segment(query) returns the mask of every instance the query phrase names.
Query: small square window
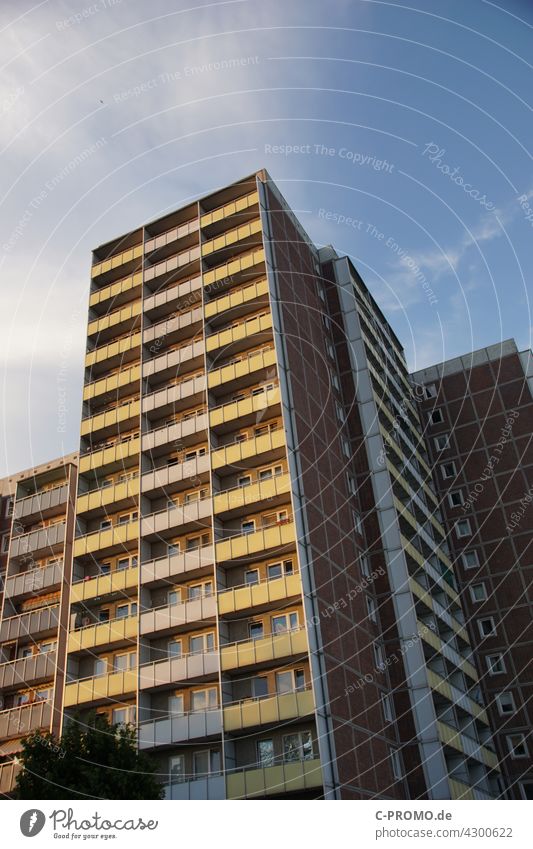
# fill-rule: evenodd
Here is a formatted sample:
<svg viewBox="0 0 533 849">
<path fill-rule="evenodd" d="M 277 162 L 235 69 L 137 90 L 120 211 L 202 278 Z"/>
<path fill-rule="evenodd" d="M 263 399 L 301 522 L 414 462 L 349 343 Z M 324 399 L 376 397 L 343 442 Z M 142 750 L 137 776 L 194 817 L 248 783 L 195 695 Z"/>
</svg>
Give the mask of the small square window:
<svg viewBox="0 0 533 849">
<path fill-rule="evenodd" d="M 347 477 L 347 484 L 348 490 L 352 495 L 356 495 L 357 493 L 357 484 L 355 478 L 351 475 L 347 474 L 346 479 Z"/>
<path fill-rule="evenodd" d="M 441 474 L 444 479 L 449 479 L 455 477 L 456 473 L 455 462 L 449 462 L 451 463 L 442 464 L 440 468 L 441 468 Z"/>
<path fill-rule="evenodd" d="M 429 399 L 437 397 L 437 388 L 435 384 L 427 384 L 424 388 L 425 399 Z"/>
<path fill-rule="evenodd" d="M 363 535 L 363 525 L 361 516 L 358 511 L 352 511 L 353 515 L 354 528 L 359 535 Z"/>
<path fill-rule="evenodd" d="M 463 492 L 460 488 L 459 490 L 453 490 L 448 493 L 448 499 L 450 507 L 454 508 L 462 506 L 464 503 L 464 499 Z"/>
<path fill-rule="evenodd" d="M 506 668 L 503 656 L 503 654 L 499 653 L 497 654 L 487 655 L 486 660 L 489 675 L 501 674 L 506 672 Z"/>
<path fill-rule="evenodd" d="M 467 518 L 466 520 L 462 520 L 456 523 L 455 526 L 456 533 L 458 538 L 462 538 L 471 535 L 470 521 Z"/>
<path fill-rule="evenodd" d="M 510 692 L 503 692 L 496 695 L 496 701 L 499 713 L 502 716 L 506 716 L 514 713 L 516 709 L 513 694 Z"/>
<path fill-rule="evenodd" d="M 367 605 L 368 615 L 369 619 L 375 623 L 377 623 L 377 607 L 376 603 L 373 598 L 367 597 L 366 602 L 367 600 Z"/>
<path fill-rule="evenodd" d="M 343 453 L 346 458 L 350 459 L 352 455 L 351 447 L 349 441 L 345 438 L 343 436 L 342 441 L 342 449 Z"/>
<path fill-rule="evenodd" d="M 462 552 L 461 556 L 462 564 L 464 569 L 470 569 L 479 567 L 479 560 L 477 551 L 474 550 L 470 551 L 466 551 Z"/>
<path fill-rule="evenodd" d="M 432 425 L 443 423 L 444 419 L 443 413 L 441 408 L 434 409 L 429 415 L 429 423 Z"/>
<path fill-rule="evenodd" d="M 244 575 L 245 579 L 245 584 L 250 585 L 259 584 L 259 572 L 257 568 L 252 570 L 247 570 Z"/>
<path fill-rule="evenodd" d="M 255 520 L 249 520 L 241 522 L 241 534 L 246 535 L 255 532 Z"/>
<path fill-rule="evenodd" d="M 401 780 L 403 776 L 402 767 L 401 757 L 399 751 L 391 748 L 390 753 L 393 775 L 396 780 Z"/>
<path fill-rule="evenodd" d="M 493 636 L 496 634 L 496 628 L 495 623 L 493 617 L 486 617 L 488 618 L 478 619 L 478 626 L 480 634 L 482 638 Z"/>
<path fill-rule="evenodd" d="M 448 449 L 450 445 L 449 436 L 448 434 L 444 434 L 438 436 L 434 438 L 434 444 L 437 451 L 442 451 Z"/>
<path fill-rule="evenodd" d="M 506 739 L 509 751 L 513 759 L 524 758 L 528 757 L 528 749 L 525 735 L 521 733 L 517 734 L 508 735 Z"/>
<path fill-rule="evenodd" d="M 382 709 L 384 718 L 386 722 L 393 722 L 393 708 L 392 699 L 390 695 L 382 695 L 381 697 Z"/>
<path fill-rule="evenodd" d="M 481 582 L 482 583 L 473 584 L 469 586 L 471 599 L 474 603 L 478 603 L 483 601 L 487 599 L 487 592 L 485 583 Z"/>
<path fill-rule="evenodd" d="M 379 669 L 384 666 L 384 660 L 383 651 L 380 645 L 374 642 L 373 647 L 374 651 L 374 655 L 376 666 Z"/>
<path fill-rule="evenodd" d="M 371 574 L 371 569 L 369 557 L 363 554 L 360 558 L 360 565 L 361 573 L 367 578 L 369 578 Z"/>
</svg>

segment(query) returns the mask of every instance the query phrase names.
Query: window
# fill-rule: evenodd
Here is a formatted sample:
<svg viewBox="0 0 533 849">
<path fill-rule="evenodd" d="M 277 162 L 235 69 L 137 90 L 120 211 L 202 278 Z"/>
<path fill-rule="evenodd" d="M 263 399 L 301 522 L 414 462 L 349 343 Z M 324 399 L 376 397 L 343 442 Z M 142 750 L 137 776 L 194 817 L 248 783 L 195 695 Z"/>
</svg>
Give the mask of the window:
<svg viewBox="0 0 533 849">
<path fill-rule="evenodd" d="M 432 425 L 438 424 L 443 422 L 444 420 L 442 409 L 438 408 L 429 413 L 429 423 Z"/>
<path fill-rule="evenodd" d="M 199 599 L 203 597 L 211 597 L 213 590 L 213 585 L 211 581 L 207 581 L 202 583 L 192 585 L 188 587 L 188 601 Z"/>
<path fill-rule="evenodd" d="M 56 642 L 48 642 L 46 643 L 42 643 L 39 648 L 39 652 L 42 653 L 46 653 L 50 652 L 54 650 L 56 646 Z"/>
<path fill-rule="evenodd" d="M 371 574 L 370 562 L 368 556 L 362 555 L 360 558 L 360 566 L 361 572 L 365 577 L 369 578 Z"/>
<path fill-rule="evenodd" d="M 251 690 L 252 698 L 259 699 L 268 696 L 268 681 L 267 677 L 263 676 L 258 676 L 251 679 Z"/>
<path fill-rule="evenodd" d="M 175 543 L 168 544 L 167 549 L 167 556 L 170 557 L 176 555 L 180 553 L 180 546 L 179 542 Z"/>
<path fill-rule="evenodd" d="M 363 535 L 363 526 L 361 514 L 357 511 L 352 511 L 354 527 L 356 531 L 359 535 Z"/>
<path fill-rule="evenodd" d="M 393 774 L 396 780 L 401 780 L 403 776 L 402 767 L 401 756 L 399 751 L 395 749 L 391 749 L 390 754 L 392 769 Z"/>
<path fill-rule="evenodd" d="M 481 602 L 487 599 L 487 595 L 486 586 L 483 582 L 475 584 L 469 586 L 472 602 L 476 603 Z"/>
<path fill-rule="evenodd" d="M 131 653 L 122 654 L 115 656 L 113 665 L 114 671 L 125 671 L 129 669 L 135 669 L 137 660 L 136 652 L 129 652 Z"/>
<path fill-rule="evenodd" d="M 107 659 L 96 659 L 94 665 L 94 677 L 98 677 L 107 673 Z"/>
<path fill-rule="evenodd" d="M 442 451 L 448 449 L 450 446 L 449 437 L 448 433 L 443 435 L 440 435 L 434 438 L 434 444 L 437 451 Z"/>
<path fill-rule="evenodd" d="M 477 551 L 473 550 L 471 551 L 466 551 L 462 552 L 461 556 L 463 568 L 468 569 L 475 568 L 479 566 L 479 562 L 478 555 Z"/>
<path fill-rule="evenodd" d="M 199 536 L 195 537 L 192 537 L 186 540 L 186 550 L 189 551 L 198 549 L 200 546 L 200 537 Z"/>
<path fill-rule="evenodd" d="M 487 655 L 486 659 L 488 671 L 490 676 L 498 674 L 505 673 L 506 668 L 502 652 L 497 654 Z"/>
<path fill-rule="evenodd" d="M 111 570 L 111 566 L 110 563 L 102 563 L 100 564 L 99 565 L 99 571 L 101 575 L 105 575 L 109 574 Z"/>
<path fill-rule="evenodd" d="M 283 758 L 284 762 L 292 762 L 296 761 L 309 760 L 313 758 L 313 746 L 311 732 L 305 731 L 297 733 L 283 736 Z"/>
<path fill-rule="evenodd" d="M 441 465 L 441 472 L 443 479 L 447 479 L 455 477 L 456 473 L 455 462 L 446 463 Z"/>
<path fill-rule="evenodd" d="M 134 709 L 126 708 L 120 708 L 118 709 L 113 709 L 112 714 L 112 724 L 117 725 L 125 725 L 131 722 L 135 722 L 134 715 Z"/>
<path fill-rule="evenodd" d="M 493 616 L 488 618 L 478 619 L 478 627 L 482 638 L 486 637 L 493 636 L 496 634 L 496 628 Z"/>
<path fill-rule="evenodd" d="M 520 788 L 523 799 L 528 800 L 533 800 L 533 782 L 526 781 L 520 783 Z"/>
<path fill-rule="evenodd" d="M 216 708 L 218 704 L 218 696 L 216 687 L 210 688 L 191 692 L 191 711 L 193 712 L 210 710 Z"/>
<path fill-rule="evenodd" d="M 259 569 L 249 570 L 245 571 L 244 576 L 244 580 L 246 585 L 254 585 L 259 583 Z"/>
<path fill-rule="evenodd" d="M 437 388 L 435 384 L 428 384 L 424 386 L 424 394 L 426 399 L 429 399 L 437 397 Z"/>
<path fill-rule="evenodd" d="M 453 490 L 448 493 L 448 500 L 450 507 L 454 508 L 462 506 L 464 503 L 463 491 L 459 489 L 460 490 Z"/>
<path fill-rule="evenodd" d="M 119 558 L 117 562 L 117 571 L 121 571 L 128 568 L 130 563 L 129 558 Z"/>
<path fill-rule="evenodd" d="M 267 767 L 274 764 L 274 744 L 272 739 L 257 740 L 257 755 L 258 765 L 262 767 Z"/>
<path fill-rule="evenodd" d="M 184 698 L 182 694 L 173 694 L 169 696 L 168 703 L 168 710 L 170 716 L 184 716 Z"/>
<path fill-rule="evenodd" d="M 343 436 L 342 441 L 342 450 L 345 457 L 349 459 L 352 455 L 351 447 L 349 441 L 345 438 Z"/>
<path fill-rule="evenodd" d="M 183 782 L 186 778 L 185 771 L 185 755 L 179 755 L 177 756 L 172 756 L 169 760 L 169 780 L 170 784 Z"/>
<path fill-rule="evenodd" d="M 386 722 L 393 722 L 393 710 L 392 699 L 390 695 L 382 695 L 381 697 L 382 709 L 384 718 Z"/>
<path fill-rule="evenodd" d="M 9 535 L 5 534 L 2 538 L 1 549 L 2 553 L 6 553 L 8 551 L 9 547 L 9 541 L 10 543 Z"/>
<path fill-rule="evenodd" d="M 272 527 L 278 525 L 287 523 L 288 519 L 288 512 L 285 510 L 273 513 L 265 514 L 262 518 L 262 523 L 263 527 Z"/>
<path fill-rule="evenodd" d="M 167 649 L 168 651 L 168 657 L 173 657 L 178 658 L 182 656 L 182 640 L 173 640 L 168 643 Z"/>
<path fill-rule="evenodd" d="M 525 735 L 522 733 L 505 736 L 509 751 L 513 759 L 525 758 L 528 757 L 528 749 Z"/>
<path fill-rule="evenodd" d="M 251 477 L 250 475 L 246 475 L 238 478 L 238 486 L 241 487 L 246 487 L 250 485 L 251 483 Z"/>
<path fill-rule="evenodd" d="M 357 485 L 356 481 L 354 477 L 348 474 L 347 475 L 346 477 L 347 481 L 347 486 L 348 490 L 352 495 L 356 495 L 357 493 Z"/>
<path fill-rule="evenodd" d="M 167 592 L 167 605 L 172 606 L 177 605 L 181 599 L 181 590 L 172 590 Z"/>
<path fill-rule="evenodd" d="M 345 419 L 343 407 L 338 403 L 340 402 L 335 401 L 335 405 L 336 415 L 337 419 L 340 424 L 344 424 Z"/>
<path fill-rule="evenodd" d="M 255 520 L 247 520 L 242 522 L 241 523 L 241 533 L 244 535 L 250 534 L 255 532 Z"/>
<path fill-rule="evenodd" d="M 100 530 L 103 530 L 108 529 L 112 527 L 112 522 L 109 520 L 102 520 L 100 523 Z"/>
<path fill-rule="evenodd" d="M 284 560 L 286 561 L 274 563 L 267 566 L 267 575 L 269 580 L 277 578 L 284 576 L 288 576 L 293 574 L 293 564 L 292 560 Z"/>
<path fill-rule="evenodd" d="M 380 645 L 376 643 L 373 644 L 374 651 L 374 655 L 376 667 L 381 668 L 384 664 L 384 660 L 383 651 Z"/>
<path fill-rule="evenodd" d="M 276 691 L 278 694 L 289 693 L 304 690 L 305 688 L 305 676 L 303 668 L 276 673 Z"/>
<path fill-rule="evenodd" d="M 340 384 L 337 376 L 334 372 L 330 370 L 330 381 L 332 386 L 338 391 L 340 391 Z"/>
<path fill-rule="evenodd" d="M 471 530 L 470 521 L 467 519 L 459 521 L 455 523 L 456 534 L 458 538 L 463 538 L 471 535 L 472 531 Z"/>
<path fill-rule="evenodd" d="M 263 622 L 253 622 L 249 623 L 248 628 L 249 635 L 251 639 L 255 639 L 262 638 L 264 634 Z"/>
<path fill-rule="evenodd" d="M 377 607 L 376 603 L 373 598 L 367 597 L 366 601 L 367 605 L 368 615 L 369 619 L 376 624 L 378 620 L 377 617 Z"/>
<path fill-rule="evenodd" d="M 33 653 L 32 649 L 28 647 L 24 647 L 20 649 L 19 649 L 17 654 L 17 658 L 19 659 L 23 659 L 27 657 L 31 657 Z"/>
<path fill-rule="evenodd" d="M 284 633 L 298 628 L 298 612 L 290 612 L 292 613 L 274 616 L 271 621 L 273 634 Z"/>
<path fill-rule="evenodd" d="M 212 749 L 214 750 L 205 750 L 193 753 L 193 772 L 195 777 L 200 777 L 212 774 L 218 774 L 220 771 L 220 751 Z"/>
<path fill-rule="evenodd" d="M 34 694 L 34 699 L 36 702 L 47 701 L 50 697 L 50 689 L 37 689 Z"/>
<path fill-rule="evenodd" d="M 502 717 L 514 713 L 516 709 L 515 705 L 514 698 L 511 692 L 503 692 L 496 695 L 496 701 L 499 713 Z"/>
<path fill-rule="evenodd" d="M 117 619 L 129 617 L 129 605 L 125 604 L 127 605 L 123 605 L 117 606 L 116 611 L 116 617 Z"/>
<path fill-rule="evenodd" d="M 205 652 L 209 652 L 214 650 L 214 632 L 208 632 L 210 633 L 195 636 L 190 638 L 189 647 L 190 654 L 197 654 Z"/>
</svg>

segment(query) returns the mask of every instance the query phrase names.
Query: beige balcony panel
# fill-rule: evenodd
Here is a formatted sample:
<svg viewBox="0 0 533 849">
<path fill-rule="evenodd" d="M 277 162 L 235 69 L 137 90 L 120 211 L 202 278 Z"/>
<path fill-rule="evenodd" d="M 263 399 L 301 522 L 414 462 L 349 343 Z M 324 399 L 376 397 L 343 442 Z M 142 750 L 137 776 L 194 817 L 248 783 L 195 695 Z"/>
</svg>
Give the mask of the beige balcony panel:
<svg viewBox="0 0 533 849">
<path fill-rule="evenodd" d="M 52 718 L 52 707 L 50 701 L 41 701 L 30 704 L 6 710 L 0 712 L 0 739 L 18 737 L 24 736 L 38 729 L 50 729 Z"/>
<path fill-rule="evenodd" d="M 105 467 L 115 467 L 119 470 L 125 461 L 133 457 L 138 457 L 140 450 L 140 438 L 136 437 L 86 454 L 81 457 L 79 467 L 80 474 L 97 469 L 101 469 Z"/>
<path fill-rule="evenodd" d="M 146 452 L 151 452 L 156 450 L 181 441 L 196 434 L 200 434 L 206 431 L 208 423 L 208 417 L 206 412 L 195 417 L 177 422 L 174 424 L 166 425 L 143 435 L 142 440 L 142 449 Z"/>
<path fill-rule="evenodd" d="M 278 450 L 286 446 L 285 434 L 284 429 L 281 427 L 274 431 L 259 437 L 252 438 L 236 443 L 232 443 L 226 446 L 213 450 L 211 454 L 211 460 L 213 471 L 232 464 L 240 469 L 244 461 L 248 461 L 263 454 Z"/>
<path fill-rule="evenodd" d="M 10 555 L 11 558 L 19 557 L 25 554 L 32 554 L 36 557 L 38 552 L 45 552 L 49 550 L 55 550 L 64 544 L 65 528 L 65 524 L 62 522 L 40 530 L 36 530 L 18 537 L 13 538 L 11 542 Z"/>
<path fill-rule="evenodd" d="M 173 370 L 175 374 L 179 374 L 182 367 L 189 364 L 189 371 L 191 362 L 196 362 L 203 367 L 204 347 L 204 341 L 194 341 L 190 344 L 163 354 L 143 363 L 143 377 L 148 378 L 162 371 Z"/>
<path fill-rule="evenodd" d="M 139 567 L 131 567 L 129 568 L 115 571 L 106 575 L 100 575 L 72 584 L 71 588 L 70 601 L 71 604 L 83 602 L 100 596 L 104 596 L 117 593 L 126 593 L 126 591 L 137 587 L 139 579 Z"/>
<path fill-rule="evenodd" d="M 166 510 L 146 516 L 141 519 L 141 536 L 145 538 L 188 526 L 199 524 L 203 527 L 209 527 L 212 513 L 211 499 L 207 498 L 181 507 Z"/>
<path fill-rule="evenodd" d="M 63 576 L 63 562 L 31 570 L 20 574 L 9 576 L 5 582 L 5 597 L 12 599 L 18 598 L 20 600 L 41 592 L 51 592 L 60 589 Z"/>
<path fill-rule="evenodd" d="M 209 455 L 207 454 L 181 463 L 177 463 L 173 465 L 161 467 L 143 475 L 141 485 L 141 491 L 143 496 L 163 487 L 166 490 L 173 485 L 184 481 L 189 482 L 201 475 L 209 472 L 210 464 Z"/>
<path fill-rule="evenodd" d="M 168 717 L 142 723 L 139 727 L 139 745 L 140 749 L 152 748 L 218 736 L 222 734 L 222 721 L 220 708 L 209 711 L 200 711 L 179 716 Z"/>
<path fill-rule="evenodd" d="M 188 399 L 192 399 L 196 395 L 205 393 L 206 387 L 206 379 L 204 375 L 187 379 L 180 383 L 168 387 L 143 397 L 142 410 L 144 414 L 149 413 L 162 407 L 175 405 Z"/>
<path fill-rule="evenodd" d="M 67 483 L 50 490 L 28 496 L 15 502 L 14 511 L 14 516 L 15 520 L 23 520 L 33 516 L 46 517 L 54 513 L 61 512 L 60 508 L 67 504 L 69 487 Z"/>
<path fill-rule="evenodd" d="M 204 621 L 216 619 L 216 598 L 212 596 L 193 600 L 146 611 L 141 614 L 140 630 L 142 636 L 156 635 L 160 632 L 169 632 L 177 628 Z"/>
<path fill-rule="evenodd" d="M 218 597 L 219 614 L 223 616 L 255 607 L 264 606 L 293 597 L 300 597 L 302 592 L 301 580 L 299 573 L 289 576 L 285 576 L 253 585 L 248 585 L 219 592 Z"/>
<path fill-rule="evenodd" d="M 297 655 L 307 654 L 307 639 L 305 629 L 300 630 L 268 636 L 254 640 L 249 640 L 221 647 L 221 666 L 223 671 L 243 668 Z"/>
<path fill-rule="evenodd" d="M 102 646 L 110 648 L 123 644 L 132 644 L 136 643 L 138 627 L 138 616 L 130 616 L 80 628 L 69 632 L 67 648 L 68 652 L 74 652 L 93 649 Z"/>
<path fill-rule="evenodd" d="M 18 687 L 35 686 L 54 679 L 56 664 L 56 652 L 52 651 L 0 664 L 0 689 Z"/>
<path fill-rule="evenodd" d="M 65 708 L 97 702 L 103 702 L 111 700 L 115 703 L 121 698 L 128 698 L 136 692 L 137 682 L 137 670 L 129 670 L 109 673 L 98 677 L 94 677 L 67 683 L 65 689 L 64 704 Z"/>
<path fill-rule="evenodd" d="M 158 584 L 165 584 L 184 575 L 193 577 L 207 569 L 212 568 L 214 563 L 214 546 L 206 546 L 196 550 L 159 558 L 143 563 L 141 569 L 141 582 L 143 586 L 152 586 Z"/>
<path fill-rule="evenodd" d="M 171 686 L 176 686 L 181 682 L 211 677 L 218 674 L 219 668 L 219 655 L 217 651 L 188 655 L 181 658 L 175 657 L 163 659 L 140 667 L 140 680 L 139 686 L 141 690 L 154 690 L 160 688 L 167 688 Z"/>
<path fill-rule="evenodd" d="M 57 632 L 58 624 L 59 604 L 7 618 L 3 618 L 0 624 L 0 642 L 9 642 L 17 640 L 21 640 L 25 637 L 31 637 L 32 640 L 49 636 Z"/>
</svg>

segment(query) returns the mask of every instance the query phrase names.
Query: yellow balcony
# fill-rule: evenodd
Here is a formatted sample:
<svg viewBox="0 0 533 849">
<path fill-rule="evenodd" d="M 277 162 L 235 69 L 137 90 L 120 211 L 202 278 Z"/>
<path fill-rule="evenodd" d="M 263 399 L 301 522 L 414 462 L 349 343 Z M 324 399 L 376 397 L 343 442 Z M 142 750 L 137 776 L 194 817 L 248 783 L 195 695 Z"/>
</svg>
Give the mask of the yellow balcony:
<svg viewBox="0 0 533 849">
<path fill-rule="evenodd" d="M 231 310 L 232 317 L 235 317 L 238 313 L 239 308 L 257 299 L 261 299 L 265 304 L 268 303 L 268 296 L 269 290 L 268 281 L 265 279 L 250 284 L 215 299 L 205 304 L 205 318 L 208 319 Z"/>
<path fill-rule="evenodd" d="M 98 335 L 113 329 L 118 330 L 127 325 L 129 329 L 140 325 L 140 317 L 142 309 L 141 302 L 142 301 L 138 300 L 108 314 L 96 319 L 88 324 L 87 332 L 87 336 Z"/>
<path fill-rule="evenodd" d="M 225 707 L 223 712 L 224 732 L 230 732 L 267 724 L 275 724 L 312 715 L 315 709 L 312 689 L 300 692 L 288 693 L 255 700 L 247 700 Z"/>
<path fill-rule="evenodd" d="M 104 507 L 108 507 L 117 503 L 126 502 L 139 495 L 139 478 L 137 477 L 114 485 L 78 495 L 76 506 L 76 511 L 78 515 L 98 510 Z"/>
<path fill-rule="evenodd" d="M 133 385 L 139 386 L 141 371 L 140 365 L 136 365 L 129 368 L 126 368 L 108 377 L 97 380 L 85 385 L 83 392 L 83 400 L 88 401 L 100 395 L 110 393 L 118 393 L 122 390 Z"/>
<path fill-rule="evenodd" d="M 253 640 L 248 640 L 221 647 L 220 651 L 221 671 L 237 670 L 258 664 L 271 662 L 288 657 L 305 655 L 307 651 L 307 639 L 305 627 L 298 630 L 275 634 Z"/>
<path fill-rule="evenodd" d="M 236 283 L 243 273 L 248 272 L 253 268 L 262 264 L 265 262 L 265 256 L 263 248 L 247 253 L 237 259 L 222 264 L 208 271 L 203 273 L 203 280 L 204 286 L 211 285 L 226 278 L 232 277 Z"/>
<path fill-rule="evenodd" d="M 483 708 L 463 692 L 459 690 L 428 667 L 427 672 L 428 682 L 431 689 L 443 696 L 451 702 L 459 705 L 469 712 L 478 719 L 488 725 L 488 718 L 485 709 Z"/>
<path fill-rule="evenodd" d="M 260 233 L 262 229 L 260 218 L 227 231 L 222 235 L 205 242 L 202 245 L 202 256 L 205 257 L 221 249 L 229 247 L 254 235 Z"/>
<path fill-rule="evenodd" d="M 129 403 L 125 403 L 117 407 L 105 412 L 97 414 L 81 422 L 81 437 L 103 430 L 113 429 L 121 424 L 125 426 L 125 423 L 132 423 L 132 420 L 138 419 L 140 412 L 140 401 L 136 400 Z"/>
<path fill-rule="evenodd" d="M 250 557 L 270 550 L 284 547 L 295 543 L 295 530 L 293 521 L 285 524 L 266 528 L 249 534 L 231 537 L 216 543 L 216 559 L 219 563 L 243 557 Z"/>
<path fill-rule="evenodd" d="M 446 652 L 445 645 L 439 636 L 427 626 L 421 622 L 417 620 L 417 628 L 422 640 L 445 656 Z M 448 649 L 455 657 L 455 661 L 458 667 L 462 669 L 470 678 L 477 682 L 478 676 L 475 668 L 470 662 L 463 658 L 453 649 Z"/>
<path fill-rule="evenodd" d="M 106 301 L 112 299 L 116 303 L 122 300 L 126 300 L 130 293 L 134 293 L 139 289 L 139 295 L 142 284 L 142 274 L 138 273 L 128 277 L 117 281 L 94 292 L 90 295 L 89 304 L 90 308 L 95 308 Z"/>
<path fill-rule="evenodd" d="M 106 260 L 93 265 L 91 271 L 91 277 L 94 278 L 135 259 L 142 257 L 143 251 L 143 247 L 141 243 L 133 248 L 118 254 Z"/>
<path fill-rule="evenodd" d="M 246 486 L 241 486 L 213 495 L 213 511 L 216 515 L 223 514 L 266 500 L 273 503 L 273 507 L 278 496 L 290 493 L 290 475 L 282 474 L 263 481 L 259 481 Z"/>
<path fill-rule="evenodd" d="M 401 541 L 403 550 L 420 566 L 426 571 L 428 570 L 428 566 L 427 562 L 421 554 L 403 534 L 400 534 Z M 442 575 L 443 579 L 441 586 L 442 588 L 451 599 L 456 603 L 460 603 L 460 599 L 458 594 Z M 436 571 L 433 567 L 429 567 L 431 570 Z M 428 572 L 431 576 L 431 571 Z"/>
<path fill-rule="evenodd" d="M 247 585 L 235 588 L 231 588 L 218 594 L 218 608 L 220 616 L 231 614 L 251 608 L 269 605 L 292 597 L 301 595 L 301 582 L 299 574 L 289 575 L 252 585 Z"/>
<path fill-rule="evenodd" d="M 450 795 L 452 800 L 463 800 L 467 799 L 480 800 L 490 800 L 494 798 L 478 788 L 470 786 L 461 781 L 449 777 Z"/>
<path fill-rule="evenodd" d="M 68 683 L 65 685 L 64 707 L 69 707 L 112 699 L 115 700 L 119 697 L 130 697 L 137 691 L 137 670 L 132 670 L 108 673 L 101 676 L 88 678 Z"/>
<path fill-rule="evenodd" d="M 94 532 L 78 538 L 74 542 L 74 557 L 79 557 L 103 551 L 110 551 L 116 548 L 120 549 L 128 543 L 137 540 L 139 533 L 139 521 L 121 524 L 108 529 Z"/>
<path fill-rule="evenodd" d="M 437 728 L 440 741 L 444 744 L 466 755 L 467 757 L 474 758 L 482 762 L 490 769 L 498 769 L 498 759 L 495 753 L 457 729 L 441 721 L 437 721 Z"/>
<path fill-rule="evenodd" d="M 212 469 L 216 470 L 226 466 L 235 466 L 240 469 L 244 468 L 248 465 L 247 461 L 261 455 L 276 451 L 277 452 L 286 445 L 284 428 L 280 427 L 278 429 L 262 436 L 252 438 L 236 443 L 232 443 L 224 447 L 211 451 L 211 461 Z"/>
<path fill-rule="evenodd" d="M 270 312 L 266 315 L 248 319 L 238 325 L 211 335 L 206 338 L 206 351 L 211 352 L 221 347 L 227 348 L 229 346 L 251 337 L 256 334 L 272 330 L 272 316 Z"/>
<path fill-rule="evenodd" d="M 122 593 L 127 594 L 127 591 L 138 587 L 139 579 L 139 567 L 132 567 L 126 569 L 120 570 L 104 575 L 99 575 L 73 584 L 71 588 L 70 597 L 71 604 L 80 603 L 102 596 L 106 596 L 116 593 Z"/>
<path fill-rule="evenodd" d="M 138 619 L 136 615 L 83 627 L 68 634 L 67 652 L 75 652 L 94 649 L 97 647 L 106 646 L 110 649 L 121 644 L 136 642 L 138 630 Z"/>
<path fill-rule="evenodd" d="M 258 192 L 254 191 L 250 193 L 201 216 L 200 221 L 200 227 L 205 228 L 224 219 L 245 211 L 258 203 Z"/>
<path fill-rule="evenodd" d="M 141 341 L 141 332 L 136 332 L 132 334 L 114 342 L 99 347 L 87 353 L 85 359 L 85 364 L 86 368 L 90 368 L 98 364 L 116 359 L 121 363 L 125 361 L 125 358 L 128 352 L 133 352 L 140 347 Z"/>
<path fill-rule="evenodd" d="M 138 457 L 140 450 L 140 436 L 96 451 L 94 451 L 80 457 L 79 468 L 80 473 L 84 473 L 105 467 L 109 467 L 116 466 L 118 470 L 125 461 L 133 457 Z"/>
<path fill-rule="evenodd" d="M 14 791 L 16 786 L 16 780 L 18 775 L 22 769 L 22 765 L 13 760 L 0 764 L 0 795 L 7 795 Z"/>
<path fill-rule="evenodd" d="M 274 407 L 280 404 L 281 400 L 281 396 L 279 387 L 275 387 L 255 395 L 251 395 L 239 401 L 227 403 L 215 408 L 210 411 L 210 426 L 213 428 L 237 420 L 242 420 L 248 417 L 253 417 L 258 413 L 270 407 Z"/>
<path fill-rule="evenodd" d="M 257 371 L 266 368 L 272 369 L 277 365 L 276 353 L 274 349 L 267 351 L 257 351 L 245 357 L 241 360 L 221 367 L 209 372 L 208 377 L 208 385 L 209 389 L 214 389 L 231 381 L 242 381 L 243 385 L 246 384 L 244 380 L 247 376 L 252 375 Z"/>
<path fill-rule="evenodd" d="M 308 789 L 318 788 L 322 786 L 322 772 L 319 758 L 308 760 L 288 763 L 255 769 L 247 769 L 227 774 L 226 779 L 227 798 L 234 799 L 239 799 L 270 796 L 279 794 L 301 792 Z"/>
<path fill-rule="evenodd" d="M 414 596 L 424 603 L 428 607 L 438 616 L 440 612 L 445 613 L 444 608 L 437 602 L 433 598 L 429 592 L 413 578 L 409 578 L 409 586 Z M 451 625 L 454 631 L 466 642 L 470 642 L 468 634 L 464 627 L 458 622 L 452 614 L 449 614 Z"/>
</svg>

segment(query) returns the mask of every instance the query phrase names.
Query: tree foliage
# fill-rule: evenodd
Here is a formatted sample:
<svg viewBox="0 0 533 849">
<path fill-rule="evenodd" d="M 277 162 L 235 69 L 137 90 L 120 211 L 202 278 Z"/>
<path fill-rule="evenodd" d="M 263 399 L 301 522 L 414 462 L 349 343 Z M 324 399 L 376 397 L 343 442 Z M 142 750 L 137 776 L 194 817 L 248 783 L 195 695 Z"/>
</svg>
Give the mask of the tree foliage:
<svg viewBox="0 0 533 849">
<path fill-rule="evenodd" d="M 148 756 L 137 751 L 135 729 L 131 726 L 112 726 L 105 716 L 93 715 L 82 723 L 78 716 L 69 722 L 60 739 L 49 733 L 35 733 L 22 740 L 22 752 L 18 758 L 23 768 L 18 776 L 14 797 L 20 799 L 158 799 L 162 798 L 163 790 L 155 775 L 155 766 Z"/>
</svg>

